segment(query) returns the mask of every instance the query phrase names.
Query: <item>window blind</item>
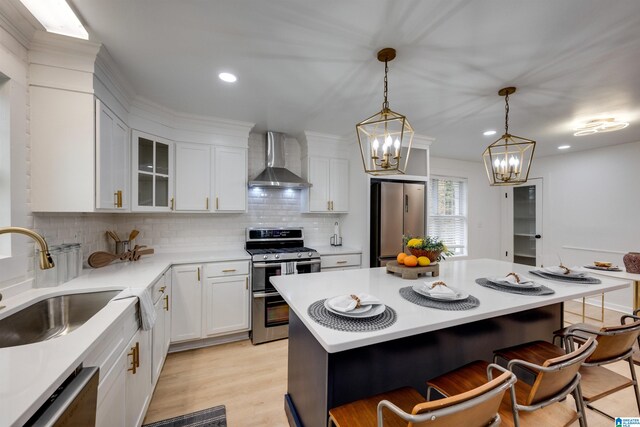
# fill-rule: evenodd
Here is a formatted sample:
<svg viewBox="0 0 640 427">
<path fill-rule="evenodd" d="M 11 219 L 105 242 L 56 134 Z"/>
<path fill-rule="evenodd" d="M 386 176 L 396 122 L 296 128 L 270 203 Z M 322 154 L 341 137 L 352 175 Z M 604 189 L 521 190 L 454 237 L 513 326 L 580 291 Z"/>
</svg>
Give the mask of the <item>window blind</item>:
<svg viewBox="0 0 640 427">
<path fill-rule="evenodd" d="M 429 182 L 429 201 L 428 234 L 440 238 L 454 255 L 467 255 L 467 180 L 463 178 L 445 177 L 432 177 Z"/>
</svg>

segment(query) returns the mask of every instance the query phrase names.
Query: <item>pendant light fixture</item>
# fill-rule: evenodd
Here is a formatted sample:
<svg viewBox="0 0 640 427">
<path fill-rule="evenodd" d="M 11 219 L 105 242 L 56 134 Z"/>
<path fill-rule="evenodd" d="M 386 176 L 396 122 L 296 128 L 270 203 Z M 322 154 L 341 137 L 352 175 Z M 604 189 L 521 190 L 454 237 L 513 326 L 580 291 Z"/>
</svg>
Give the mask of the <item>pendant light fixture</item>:
<svg viewBox="0 0 640 427">
<path fill-rule="evenodd" d="M 384 88 L 384 98 L 381 111 L 366 119 L 356 125 L 358 141 L 360 146 L 364 169 L 366 173 L 374 175 L 404 174 L 407 166 L 414 132 L 405 116 L 390 110 L 387 97 L 388 93 L 388 63 L 396 57 L 396 51 L 392 48 L 384 48 L 377 53 L 378 60 L 385 63 Z M 406 154 L 403 155 L 402 149 L 406 147 Z"/>
<path fill-rule="evenodd" d="M 536 145 L 535 141 L 510 134 L 508 126 L 509 104 L 509 95 L 515 93 L 516 87 L 508 87 L 500 90 L 498 94 L 505 97 L 505 133 L 499 139 L 488 146 L 483 154 L 483 158 L 488 178 L 491 186 L 518 185 L 527 181 Z"/>
</svg>

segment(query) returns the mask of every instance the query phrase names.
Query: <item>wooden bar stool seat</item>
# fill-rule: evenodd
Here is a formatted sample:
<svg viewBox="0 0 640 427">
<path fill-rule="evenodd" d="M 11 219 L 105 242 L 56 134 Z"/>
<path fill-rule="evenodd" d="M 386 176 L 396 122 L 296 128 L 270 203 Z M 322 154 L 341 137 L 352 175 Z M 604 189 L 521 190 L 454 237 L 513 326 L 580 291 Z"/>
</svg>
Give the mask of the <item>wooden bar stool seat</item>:
<svg viewBox="0 0 640 427">
<path fill-rule="evenodd" d="M 457 395 L 434 401 L 427 401 L 413 388 L 403 388 L 370 397 L 334 408 L 329 411 L 329 426 L 346 427 L 381 427 L 385 426 L 402 427 L 445 427 L 463 425 L 467 427 L 477 427 L 496 426 L 500 424 L 498 409 L 507 390 L 511 389 L 516 380 L 513 374 L 496 365 L 484 365 L 484 369 L 479 376 L 478 385 Z M 497 378 L 493 378 L 494 370 L 501 374 Z"/>
<path fill-rule="evenodd" d="M 462 393 L 466 390 L 476 387 L 483 381 L 488 363 L 484 361 L 476 361 L 456 370 L 427 381 L 428 391 L 428 398 L 433 397 L 429 395 L 432 389 L 446 396 Z M 547 406 L 534 412 L 519 412 L 519 426 L 565 426 L 575 422 L 578 418 L 577 413 L 564 405 L 557 404 Z M 515 426 L 511 398 L 508 393 L 504 395 L 498 412 L 501 418 L 501 426 Z M 517 402 L 525 402 L 531 391 L 531 386 L 521 381 L 517 381 L 514 385 L 514 390 Z"/>
</svg>

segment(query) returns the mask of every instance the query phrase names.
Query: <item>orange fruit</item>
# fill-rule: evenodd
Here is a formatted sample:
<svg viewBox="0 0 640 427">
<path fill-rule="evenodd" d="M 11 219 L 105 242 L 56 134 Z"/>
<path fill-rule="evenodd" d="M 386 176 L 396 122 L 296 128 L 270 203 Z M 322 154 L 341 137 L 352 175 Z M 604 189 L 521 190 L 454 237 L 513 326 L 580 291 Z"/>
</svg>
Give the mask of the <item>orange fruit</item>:
<svg viewBox="0 0 640 427">
<path fill-rule="evenodd" d="M 397 256 L 397 260 L 398 264 L 404 264 L 404 260 L 407 256 L 407 254 L 403 252 L 404 253 L 399 253 Z"/>
<path fill-rule="evenodd" d="M 416 256 L 411 255 L 404 257 L 404 265 L 408 267 L 413 267 L 417 265 L 418 264 L 418 260 Z"/>
</svg>

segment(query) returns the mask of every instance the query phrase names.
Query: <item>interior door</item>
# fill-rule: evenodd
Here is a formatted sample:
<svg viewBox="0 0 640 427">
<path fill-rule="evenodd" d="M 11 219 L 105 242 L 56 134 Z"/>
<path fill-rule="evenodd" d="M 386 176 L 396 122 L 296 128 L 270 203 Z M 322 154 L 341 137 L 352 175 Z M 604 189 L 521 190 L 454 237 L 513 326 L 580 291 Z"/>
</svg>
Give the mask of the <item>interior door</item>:
<svg viewBox="0 0 640 427">
<path fill-rule="evenodd" d="M 403 202 L 404 210 L 403 214 L 404 224 L 403 234 L 409 236 L 425 236 L 425 188 L 424 184 L 414 184 L 404 183 L 404 198 Z"/>
<path fill-rule="evenodd" d="M 542 226 L 542 193 L 543 189 L 542 178 L 532 178 L 525 184 L 505 189 L 502 209 L 504 218 L 502 234 L 502 252 L 504 259 L 515 263 L 534 266 L 542 264 L 543 245 Z"/>
<path fill-rule="evenodd" d="M 403 215 L 404 199 L 403 184 L 395 182 L 382 182 L 380 188 L 380 258 L 395 258 L 399 252 L 403 251 L 403 243 L 402 239 L 403 231 Z"/>
</svg>

